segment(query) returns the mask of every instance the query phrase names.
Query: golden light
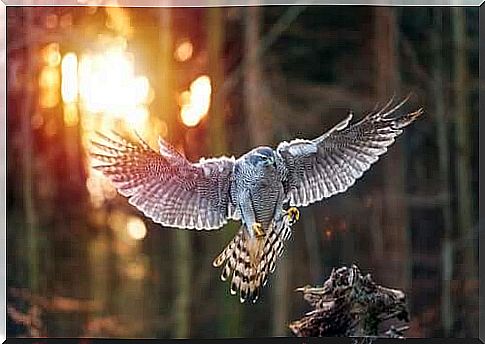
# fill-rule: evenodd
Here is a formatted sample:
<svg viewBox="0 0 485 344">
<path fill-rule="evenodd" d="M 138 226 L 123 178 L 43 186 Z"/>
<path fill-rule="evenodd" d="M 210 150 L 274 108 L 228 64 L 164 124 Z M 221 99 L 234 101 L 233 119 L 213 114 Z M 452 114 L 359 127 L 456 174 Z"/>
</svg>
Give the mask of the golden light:
<svg viewBox="0 0 485 344">
<path fill-rule="evenodd" d="M 48 66 L 44 66 L 41 72 L 39 79 L 39 86 L 42 88 L 52 88 L 59 84 L 59 76 L 57 68 Z"/>
<path fill-rule="evenodd" d="M 138 106 L 129 113 L 126 118 L 126 122 L 132 126 L 136 128 L 143 128 L 144 124 L 148 121 L 149 116 L 149 112 L 146 106 Z"/>
<path fill-rule="evenodd" d="M 87 111 L 93 113 L 100 113 L 112 115 L 116 117 L 121 117 L 126 116 L 125 109 L 134 103 L 134 96 L 131 87 L 133 79 L 133 65 L 124 53 L 116 51 L 111 51 L 103 54 L 91 56 L 82 56 L 80 63 L 80 91 L 81 101 Z"/>
<path fill-rule="evenodd" d="M 127 225 L 127 231 L 130 237 L 136 240 L 141 240 L 145 237 L 147 232 L 146 227 L 144 223 L 141 219 L 137 217 L 132 216 L 128 218 Z"/>
<path fill-rule="evenodd" d="M 158 130 L 161 136 L 164 138 L 168 135 L 168 126 L 166 122 L 162 120 L 160 120 L 159 123 Z"/>
<path fill-rule="evenodd" d="M 67 127 L 70 127 L 75 126 L 79 123 L 79 119 L 78 110 L 76 103 L 65 103 L 64 106 L 64 122 Z"/>
<path fill-rule="evenodd" d="M 193 127 L 197 125 L 200 121 L 202 119 L 199 112 L 193 107 L 189 106 L 183 106 L 181 110 L 181 117 L 184 124 L 189 127 Z"/>
<path fill-rule="evenodd" d="M 66 75 L 70 75 L 70 81 L 66 81 L 66 86 L 63 96 L 65 103 L 64 121 L 66 126 L 79 124 L 82 130 L 82 142 L 86 150 L 92 150 L 91 142 L 95 131 L 108 133 L 112 130 L 120 130 L 122 126 L 129 130 L 135 130 L 148 139 L 152 129 L 148 106 L 155 96 L 147 76 L 135 74 L 135 59 L 133 54 L 127 51 L 128 46 L 126 37 L 122 36 L 113 37 L 108 35 L 99 35 L 99 46 L 105 47 L 103 51 L 95 52 L 87 52 L 79 56 L 77 60 L 77 76 L 75 72 L 76 60 L 74 56 L 64 56 Z M 117 196 L 116 190 L 106 177 L 100 172 L 90 167 L 100 164 L 87 154 L 85 162 L 88 173 L 86 185 L 89 192 L 92 204 L 96 207 L 102 206 L 104 202 Z M 128 227 L 123 226 L 123 230 L 127 230 L 130 237 L 142 239 L 146 234 L 145 224 L 134 221 L 128 223 Z M 69 101 L 73 99 L 77 94 L 77 100 L 72 102 L 77 107 L 71 107 Z M 115 10 L 109 13 L 115 17 L 120 13 Z M 109 25 L 119 25 L 113 22 Z"/>
<path fill-rule="evenodd" d="M 210 105 L 210 98 L 212 90 L 210 78 L 205 75 L 199 77 L 191 83 L 189 91 L 185 91 L 180 95 L 181 110 L 180 114 L 183 122 L 186 126 L 191 127 L 195 126 L 207 115 Z"/>
<path fill-rule="evenodd" d="M 190 95 L 191 95 L 190 91 L 186 90 L 181 93 L 179 97 L 179 106 L 182 107 L 185 105 L 190 103 Z"/>
<path fill-rule="evenodd" d="M 134 91 L 134 102 L 138 104 L 142 104 L 147 103 L 150 92 L 150 85 L 148 80 L 147 77 L 143 76 L 139 76 L 134 79 L 134 86 L 133 84 Z"/>
<path fill-rule="evenodd" d="M 66 103 L 74 102 L 77 101 L 78 93 L 78 63 L 76 54 L 71 52 L 64 55 L 62 60 L 61 71 L 62 75 L 61 92 L 63 100 Z"/>
<path fill-rule="evenodd" d="M 39 81 L 40 94 L 39 97 L 40 106 L 43 108 L 52 108 L 56 106 L 59 102 L 59 95 L 58 88 L 59 90 L 60 79 L 59 72 L 57 67 L 48 66 L 44 66 L 40 72 Z"/>
<path fill-rule="evenodd" d="M 174 55 L 177 60 L 181 62 L 182 62 L 186 61 L 192 57 L 193 51 L 193 46 L 191 42 L 189 41 L 184 41 L 178 45 L 175 51 Z"/>
<path fill-rule="evenodd" d="M 88 113 L 101 114 L 110 116 L 124 120 L 138 127 L 144 124 L 148 117 L 148 110 L 146 106 L 149 102 L 153 91 L 150 86 L 148 78 L 144 76 L 135 76 L 133 55 L 124 51 L 119 46 L 113 48 L 102 54 L 90 55 L 83 55 L 79 64 L 79 92 L 82 106 Z"/>
<path fill-rule="evenodd" d="M 43 48 L 42 52 L 44 63 L 48 66 L 53 67 L 58 66 L 61 60 L 61 56 L 59 50 L 59 44 L 57 43 L 51 43 L 49 44 Z"/>
<path fill-rule="evenodd" d="M 119 34 L 128 37 L 132 34 L 133 30 L 132 29 L 130 17 L 127 14 L 125 9 L 119 7 L 117 1 L 111 1 L 105 9 L 107 16 L 106 27 L 115 31 Z"/>
<path fill-rule="evenodd" d="M 39 79 L 39 103 L 42 108 L 54 108 L 59 102 L 59 96 L 60 78 L 58 65 L 60 64 L 61 58 L 59 50 L 59 43 L 49 43 L 41 51 L 41 53 L 44 64 L 40 72 Z"/>
<path fill-rule="evenodd" d="M 135 73 L 134 55 L 127 51 L 127 35 L 131 32 L 130 19 L 124 10 L 114 7 L 108 9 L 108 25 L 120 34 L 116 37 L 105 35 L 99 35 L 99 45 L 106 48 L 101 52 L 87 52 L 78 56 L 71 51 L 61 56 L 59 43 L 49 43 L 40 50 L 40 58 L 43 63 L 39 76 L 39 103 L 42 108 L 52 108 L 58 106 L 62 98 L 64 126 L 69 127 L 80 125 L 83 145 L 86 150 L 90 149 L 90 143 L 94 131 L 106 132 L 124 126 L 137 131 L 147 138 L 153 129 L 148 106 L 153 100 L 155 95 L 148 78 Z M 96 164 L 88 154 L 85 160 L 88 173 L 86 184 L 94 207 L 101 207 L 105 201 L 116 197 L 117 193 L 112 184 L 98 171 L 90 168 Z M 47 135 L 54 135 L 59 129 L 58 124 L 53 118 L 34 116 L 32 120 L 32 128 L 37 129 L 43 126 Z M 146 228 L 141 220 L 132 219 L 127 228 L 128 234 L 136 240 L 141 240 L 146 234 Z M 57 26 L 66 27 L 72 24 L 72 16 L 49 18 L 47 26 Z M 165 136 L 168 130 L 165 121 L 157 124 Z"/>
</svg>

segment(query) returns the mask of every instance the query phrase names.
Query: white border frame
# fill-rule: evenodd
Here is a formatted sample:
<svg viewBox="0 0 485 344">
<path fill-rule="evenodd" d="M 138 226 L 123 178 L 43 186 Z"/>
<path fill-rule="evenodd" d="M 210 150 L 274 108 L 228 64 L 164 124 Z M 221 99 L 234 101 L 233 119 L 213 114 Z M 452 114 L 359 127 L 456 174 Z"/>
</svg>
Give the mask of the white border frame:
<svg viewBox="0 0 485 344">
<path fill-rule="evenodd" d="M 1 35 L 0 40 L 0 83 L 5 86 L 3 90 L 0 94 L 0 116 L 1 120 L 0 127 L 0 161 L 4 162 L 0 170 L 0 194 L 2 197 L 0 200 L 0 206 L 2 210 L 0 214 L 0 301 L 0 343 L 4 342 L 6 338 L 6 257 L 6 96 L 7 92 L 6 81 L 6 60 L 7 56 L 6 51 L 6 6 L 2 1 L 0 4 L 0 20 L 3 24 L 3 32 L 0 30 Z"/>
<path fill-rule="evenodd" d="M 6 71 L 6 10 L 7 6 L 87 6 L 87 0 L 0 0 L 0 20 L 3 26 L 0 37 L 0 82 L 4 87 L 3 92 L 0 92 L 0 114 L 1 118 L 0 131 L 0 161 L 4 162 L 0 170 L 0 205 L 1 209 L 0 216 L 0 344 L 6 340 L 6 267 L 6 150 L 6 97 L 7 93 L 6 80 L 7 76 Z M 344 1 L 326 0 L 117 0 L 117 5 L 121 7 L 218 7 L 241 6 L 288 5 L 358 5 L 381 6 L 481 6 L 485 0 L 363 0 L 348 0 Z M 109 6 L 110 1 L 98 0 L 96 6 Z"/>
<path fill-rule="evenodd" d="M 109 6 L 115 2 L 116 6 L 125 7 L 220 7 L 243 6 L 287 5 L 357 5 L 380 6 L 476 6 L 480 6 L 485 0 L 366 0 L 348 0 L 344 1 L 332 0 L 94 0 L 95 5 L 88 5 L 89 0 L 1 0 L 6 6 Z"/>
</svg>

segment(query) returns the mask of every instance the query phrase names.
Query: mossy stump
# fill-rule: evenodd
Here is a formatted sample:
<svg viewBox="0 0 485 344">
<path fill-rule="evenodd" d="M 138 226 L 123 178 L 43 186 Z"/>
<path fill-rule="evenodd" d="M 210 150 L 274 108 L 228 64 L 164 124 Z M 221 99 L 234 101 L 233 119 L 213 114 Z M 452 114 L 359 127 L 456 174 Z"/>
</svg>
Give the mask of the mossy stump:
<svg viewBox="0 0 485 344">
<path fill-rule="evenodd" d="M 289 327 L 294 334 L 299 337 L 324 337 L 339 336 L 362 337 L 389 337 L 402 338 L 407 326 L 397 328 L 393 326 L 382 334 L 378 333 L 379 325 L 386 320 L 393 319 L 409 321 L 405 295 L 402 291 L 379 286 L 373 281 L 370 274 L 363 276 L 357 266 L 353 265 L 349 267 L 343 267 L 333 270 L 330 276 L 321 287 L 304 286 L 296 290 L 303 293 L 303 298 L 314 308 L 302 318 L 291 323 Z"/>
</svg>

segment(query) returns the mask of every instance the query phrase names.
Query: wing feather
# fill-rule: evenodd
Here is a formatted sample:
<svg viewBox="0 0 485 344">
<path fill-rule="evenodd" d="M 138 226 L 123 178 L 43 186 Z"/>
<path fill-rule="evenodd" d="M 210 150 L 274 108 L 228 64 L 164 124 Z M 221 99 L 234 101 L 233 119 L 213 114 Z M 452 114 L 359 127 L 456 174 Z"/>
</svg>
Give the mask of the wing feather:
<svg viewBox="0 0 485 344">
<path fill-rule="evenodd" d="M 304 206 L 345 191 L 386 152 L 388 148 L 403 131 L 403 129 L 414 121 L 423 113 L 422 109 L 400 116 L 392 116 L 408 100 L 409 96 L 394 106 L 393 98 L 379 110 L 375 109 L 361 120 L 354 124 L 350 124 L 352 114 L 321 136 L 313 140 L 296 139 L 289 142 L 281 142 L 276 149 L 278 168 L 287 193 L 287 198 L 292 206 Z"/>
<path fill-rule="evenodd" d="M 160 151 L 154 151 L 138 134 L 136 141 L 128 139 L 112 131 L 110 136 L 97 132 L 97 139 L 92 142 L 91 156 L 103 164 L 92 166 L 109 178 L 120 194 L 128 198 L 129 203 L 136 207 L 155 222 L 165 226 L 192 229 L 214 229 L 222 227 L 230 219 L 239 219 L 236 206 L 231 203 L 230 192 L 235 158 L 222 157 L 202 160 L 196 163 L 191 163 L 163 139 L 159 139 Z"/>
</svg>

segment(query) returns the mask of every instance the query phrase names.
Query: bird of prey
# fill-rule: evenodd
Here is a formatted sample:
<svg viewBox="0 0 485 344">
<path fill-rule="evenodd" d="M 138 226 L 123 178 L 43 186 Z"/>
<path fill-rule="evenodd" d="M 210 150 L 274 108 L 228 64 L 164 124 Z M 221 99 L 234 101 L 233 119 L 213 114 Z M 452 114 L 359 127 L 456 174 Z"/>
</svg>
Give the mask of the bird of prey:
<svg viewBox="0 0 485 344">
<path fill-rule="evenodd" d="M 270 273 L 274 272 L 276 260 L 283 250 L 283 243 L 291 233 L 291 226 L 299 217 L 298 207 L 303 207 L 345 191 L 370 168 L 402 132 L 405 128 L 423 113 L 422 109 L 401 115 L 395 115 L 408 98 L 396 105 L 392 99 L 380 109 L 376 108 L 359 121 L 350 125 L 352 113 L 324 134 L 312 140 L 300 139 L 282 142 L 275 149 L 263 146 L 255 148 L 238 158 L 225 156 L 190 162 L 169 143 L 159 138 L 159 151 L 153 150 L 138 134 L 136 140 L 125 138 L 113 132 L 110 137 L 98 132 L 98 140 L 93 141 L 92 156 L 103 164 L 94 167 L 108 177 L 120 194 L 128 198 L 129 203 L 155 222 L 165 226 L 185 229 L 208 230 L 220 229 L 230 220 L 241 220 L 242 226 L 220 255 L 213 260 L 213 267 L 222 267 L 221 280 L 230 280 L 230 294 L 239 294 L 241 302 L 255 302 Z"/>
</svg>

